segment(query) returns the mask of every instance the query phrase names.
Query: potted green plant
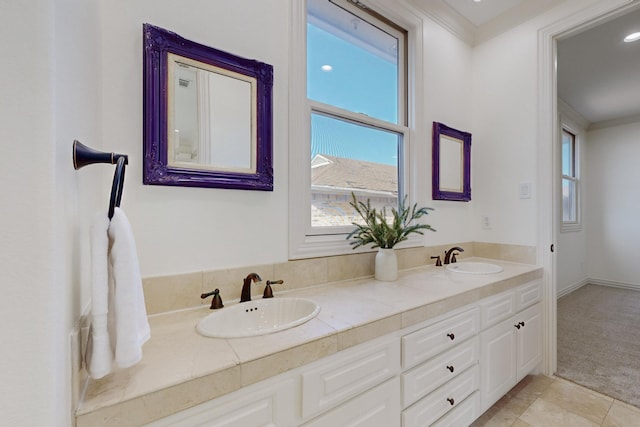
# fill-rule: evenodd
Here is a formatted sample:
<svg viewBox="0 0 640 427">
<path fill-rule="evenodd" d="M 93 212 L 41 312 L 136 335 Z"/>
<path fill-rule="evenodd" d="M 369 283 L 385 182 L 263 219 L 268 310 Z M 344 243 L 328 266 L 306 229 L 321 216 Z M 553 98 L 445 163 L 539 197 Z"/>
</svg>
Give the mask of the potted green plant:
<svg viewBox="0 0 640 427">
<path fill-rule="evenodd" d="M 418 208 L 417 203 L 410 207 L 406 205 L 406 195 L 400 204 L 398 209 L 392 208 L 390 222 L 387 218 L 386 207 L 379 210 L 372 207 L 369 198 L 366 202 L 358 201 L 352 191 L 352 200 L 350 204 L 360 216 L 364 223 L 351 223 L 356 227 L 347 237 L 354 249 L 370 244 L 372 248 L 379 248 L 376 258 L 375 267 L 375 278 L 379 280 L 388 281 L 396 280 L 398 272 L 397 265 L 397 257 L 394 249 L 395 245 L 407 239 L 410 234 L 415 233 L 423 235 L 423 230 L 437 231 L 429 225 L 415 222 L 420 218 L 428 214 L 433 208 L 424 207 Z"/>
</svg>

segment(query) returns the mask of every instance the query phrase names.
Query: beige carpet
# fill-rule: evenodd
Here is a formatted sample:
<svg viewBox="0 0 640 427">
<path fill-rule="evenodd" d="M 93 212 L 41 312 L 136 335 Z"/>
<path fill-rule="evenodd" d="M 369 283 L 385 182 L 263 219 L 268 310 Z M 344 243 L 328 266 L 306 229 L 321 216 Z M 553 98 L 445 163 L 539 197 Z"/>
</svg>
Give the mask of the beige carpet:
<svg viewBox="0 0 640 427">
<path fill-rule="evenodd" d="M 558 363 L 557 376 L 564 378 L 601 393 L 636 406 L 640 408 L 640 291 L 588 284 L 558 300 Z"/>
</svg>

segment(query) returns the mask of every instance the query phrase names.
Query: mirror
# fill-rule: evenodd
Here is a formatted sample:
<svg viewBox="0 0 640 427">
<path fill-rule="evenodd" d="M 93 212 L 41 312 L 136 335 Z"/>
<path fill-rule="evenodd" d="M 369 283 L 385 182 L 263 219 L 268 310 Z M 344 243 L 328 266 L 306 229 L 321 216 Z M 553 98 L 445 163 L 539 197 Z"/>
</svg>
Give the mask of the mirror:
<svg viewBox="0 0 640 427">
<path fill-rule="evenodd" d="M 273 69 L 271 65 L 243 58 L 187 40 L 175 33 L 144 23 L 144 169 L 143 180 L 144 184 L 263 190 L 273 191 L 272 144 L 272 97 Z"/>
<path fill-rule="evenodd" d="M 433 162 L 432 173 L 433 191 L 432 196 L 434 200 L 471 201 L 470 174 L 471 134 L 451 128 L 441 123 L 433 122 Z"/>
</svg>

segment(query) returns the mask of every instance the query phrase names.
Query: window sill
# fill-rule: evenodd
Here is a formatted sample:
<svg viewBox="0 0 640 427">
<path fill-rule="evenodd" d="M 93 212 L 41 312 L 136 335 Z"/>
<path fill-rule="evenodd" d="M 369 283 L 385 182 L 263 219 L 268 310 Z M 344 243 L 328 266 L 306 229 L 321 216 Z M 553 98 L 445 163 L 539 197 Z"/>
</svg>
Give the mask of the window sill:
<svg viewBox="0 0 640 427">
<path fill-rule="evenodd" d="M 580 223 L 561 223 L 560 232 L 563 233 L 577 232 L 582 231 L 582 224 Z"/>
<path fill-rule="evenodd" d="M 341 255 L 370 252 L 376 252 L 377 248 L 373 249 L 369 246 L 357 248 L 355 251 L 346 239 L 346 233 L 339 235 L 327 235 L 305 236 L 302 242 L 293 245 L 290 250 L 289 257 L 290 260 L 320 257 Z M 401 249 L 413 247 L 420 247 L 424 246 L 424 236 L 420 235 L 412 235 L 406 240 L 395 246 L 396 249 Z"/>
</svg>

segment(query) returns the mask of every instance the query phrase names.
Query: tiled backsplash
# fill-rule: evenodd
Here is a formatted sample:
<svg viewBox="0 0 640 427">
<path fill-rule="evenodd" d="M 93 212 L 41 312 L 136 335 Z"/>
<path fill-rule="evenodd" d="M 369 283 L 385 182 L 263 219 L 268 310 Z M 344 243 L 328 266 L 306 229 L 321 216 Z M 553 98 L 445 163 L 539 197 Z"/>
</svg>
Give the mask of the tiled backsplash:
<svg viewBox="0 0 640 427">
<path fill-rule="evenodd" d="M 188 273 L 168 276 L 150 277 L 143 279 L 144 292 L 148 315 L 193 307 L 203 304 L 210 304 L 210 298 L 202 301 L 199 294 L 219 288 L 223 301 L 234 301 L 240 298 L 243 278 L 252 272 L 257 273 L 264 281 L 252 285 L 252 296 L 261 297 L 266 280 L 284 280 L 284 285 L 272 285 L 274 292 L 289 289 L 299 288 L 369 276 L 374 275 L 374 264 L 375 252 L 296 260 L 273 264 L 253 265 L 235 268 Z M 445 250 L 453 246 L 462 246 L 466 251 L 460 255 L 460 259 L 473 256 L 531 264 L 536 264 L 536 247 L 475 242 L 468 242 L 437 246 L 401 249 L 397 249 L 399 270 L 412 268 L 435 263 L 429 257 L 443 254 Z"/>
</svg>

